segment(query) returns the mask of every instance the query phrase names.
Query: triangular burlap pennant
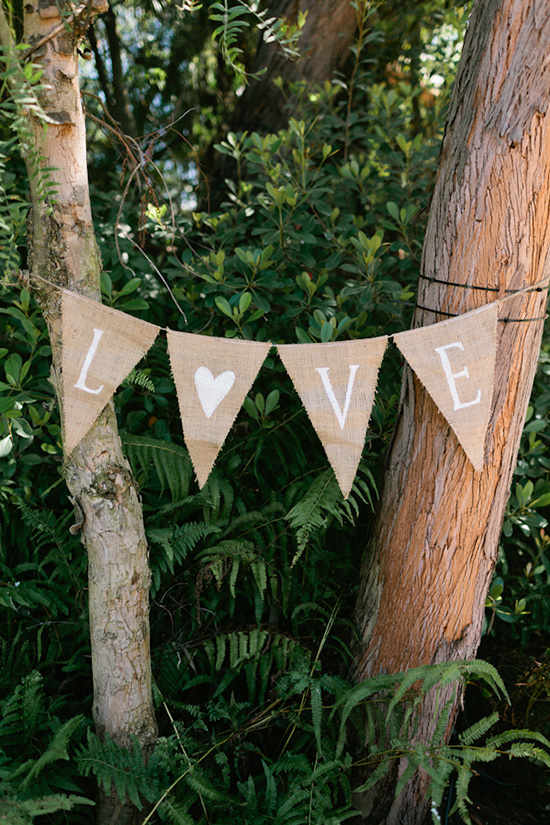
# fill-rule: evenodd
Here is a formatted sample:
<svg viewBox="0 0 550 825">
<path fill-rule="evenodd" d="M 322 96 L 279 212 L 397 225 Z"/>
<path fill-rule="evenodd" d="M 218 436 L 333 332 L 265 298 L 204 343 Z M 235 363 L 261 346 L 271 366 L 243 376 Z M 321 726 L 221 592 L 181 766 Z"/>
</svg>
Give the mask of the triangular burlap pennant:
<svg viewBox="0 0 550 825">
<path fill-rule="evenodd" d="M 496 303 L 447 321 L 397 334 L 393 336 L 394 341 L 450 425 L 475 469 L 481 472 L 484 462 L 486 432 L 491 414 L 496 350 L 498 307 Z"/>
<path fill-rule="evenodd" d="M 177 390 L 185 442 L 191 458 L 200 488 L 204 486 L 218 454 L 252 384 L 271 346 L 269 342 L 253 342 L 195 335 L 168 330 L 167 336 L 172 372 Z"/>
<path fill-rule="evenodd" d="M 120 384 L 151 346 L 159 331 L 158 327 L 63 289 L 62 300 L 62 334 L 63 338 L 62 371 L 64 438 L 64 447 L 68 456 L 93 424 Z"/>
<path fill-rule="evenodd" d="M 351 489 L 363 448 L 374 397 L 378 372 L 387 343 L 386 336 L 358 341 L 315 344 L 279 345 L 278 351 L 325 450 L 343 495 L 347 498 Z"/>
</svg>

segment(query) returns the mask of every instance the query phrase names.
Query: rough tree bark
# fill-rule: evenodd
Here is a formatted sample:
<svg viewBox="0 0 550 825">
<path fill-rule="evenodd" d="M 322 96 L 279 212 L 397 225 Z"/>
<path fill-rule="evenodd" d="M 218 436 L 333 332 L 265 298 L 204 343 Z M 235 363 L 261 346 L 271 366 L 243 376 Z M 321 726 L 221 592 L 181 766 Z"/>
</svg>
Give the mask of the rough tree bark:
<svg viewBox="0 0 550 825">
<path fill-rule="evenodd" d="M 72 454 L 64 457 L 65 476 L 89 559 L 89 607 L 93 678 L 93 715 L 99 736 L 110 735 L 120 745 L 129 745 L 131 734 L 136 735 L 146 753 L 157 739 L 152 697 L 149 640 L 148 598 L 150 578 L 147 549 L 139 496 L 127 462 L 122 453 L 113 406 L 109 404 Z M 52 345 L 52 382 L 59 397 L 61 385 L 61 319 L 60 292 L 53 285 L 65 287 L 99 301 L 100 254 L 94 237 L 88 187 L 84 120 L 80 97 L 76 48 L 92 15 L 106 11 L 107 0 L 94 0 L 76 9 L 50 4 L 48 0 L 30 0 L 24 7 L 24 40 L 32 49 L 32 60 L 43 68 L 41 106 L 51 120 L 46 131 L 40 119 L 30 116 L 23 148 L 29 173 L 32 207 L 29 234 L 31 284 L 47 319 Z M 101 795 L 97 823 L 137 823 L 140 817 L 131 805 L 122 805 L 116 796 Z M 41 191 L 34 158 L 40 157 L 40 166 L 56 170 L 49 174 L 57 187 L 55 202 L 49 204 Z M 8 46 L 9 30 L 3 9 L 0 5 L 0 40 Z M 67 13 L 63 23 L 59 12 Z"/>
<path fill-rule="evenodd" d="M 356 662 L 359 680 L 377 673 L 401 671 L 421 664 L 474 657 L 480 640 L 485 599 L 496 560 L 501 526 L 539 352 L 543 321 L 499 323 L 495 390 L 483 472 L 474 471 L 442 416 L 409 369 L 405 369 L 402 401 L 377 520 L 363 568 L 356 615 L 364 646 Z M 548 274 L 550 231 L 550 118 L 546 117 L 550 98 L 550 7 L 547 0 L 477 0 L 471 16 L 453 96 L 424 247 L 418 305 L 458 315 L 495 299 L 500 294 L 430 282 L 429 277 L 460 284 L 515 290 L 540 281 Z M 387 788 L 361 800 L 362 815 L 370 823 L 422 823 L 426 810 L 423 798 L 425 778 L 417 776 L 392 805 Z M 501 318 L 529 319 L 545 316 L 545 291 L 527 293 L 502 305 Z M 416 327 L 444 320 L 445 315 L 417 310 L 413 321 Z M 427 735 L 434 709 L 425 705 L 422 728 Z"/>
</svg>

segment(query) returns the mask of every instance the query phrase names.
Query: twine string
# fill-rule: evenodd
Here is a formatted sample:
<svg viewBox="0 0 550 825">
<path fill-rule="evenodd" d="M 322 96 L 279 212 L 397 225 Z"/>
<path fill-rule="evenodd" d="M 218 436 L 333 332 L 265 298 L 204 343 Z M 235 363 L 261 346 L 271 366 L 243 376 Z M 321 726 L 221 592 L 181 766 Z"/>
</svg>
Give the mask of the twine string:
<svg viewBox="0 0 550 825">
<path fill-rule="evenodd" d="M 534 292 L 542 292 L 546 290 L 550 282 L 550 276 L 547 276 L 539 282 L 517 290 L 505 289 L 506 295 L 475 309 L 468 312 L 476 312 L 494 303 L 498 304 L 502 304 L 515 298 L 523 294 Z M 494 287 L 486 287 L 452 282 L 420 274 L 422 279 L 455 287 L 459 287 L 467 289 L 476 289 L 488 292 L 500 292 L 500 288 Z M 461 317 L 469 313 L 452 313 L 437 309 L 426 307 L 416 302 L 415 309 L 442 315 L 450 318 L 457 317 Z M 499 318 L 498 320 L 503 323 L 525 323 L 546 320 L 548 314 L 541 316 L 526 318 Z"/>
<path fill-rule="evenodd" d="M 532 292 L 542 292 L 547 289 L 550 282 L 550 275 L 540 281 L 518 290 L 506 290 L 507 295 L 489 303 L 465 313 L 456 314 L 437 309 L 426 307 L 416 303 L 415 309 L 442 315 L 450 318 L 455 317 L 462 317 L 470 312 L 478 312 L 493 304 L 502 304 L 524 294 Z M 27 270 L 19 270 L 18 275 L 19 281 L 24 283 L 25 288 L 30 290 L 31 284 L 31 279 L 36 279 L 55 289 L 71 291 L 35 273 L 31 273 Z M 420 275 L 423 279 L 453 286 L 459 286 L 466 288 L 481 289 L 488 292 L 498 292 L 499 288 L 489 287 L 477 287 L 473 285 L 457 284 L 426 276 Z M 526 323 L 546 320 L 548 314 L 530 318 L 503 318 L 498 320 L 503 323 Z M 159 327 L 161 331 L 166 332 L 169 328 Z"/>
</svg>

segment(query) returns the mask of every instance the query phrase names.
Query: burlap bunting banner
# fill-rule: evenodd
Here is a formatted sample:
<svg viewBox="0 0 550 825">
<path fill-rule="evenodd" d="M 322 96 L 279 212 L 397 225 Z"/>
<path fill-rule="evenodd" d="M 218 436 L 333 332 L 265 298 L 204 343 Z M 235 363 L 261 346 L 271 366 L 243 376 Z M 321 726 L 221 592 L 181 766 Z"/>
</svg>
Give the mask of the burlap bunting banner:
<svg viewBox="0 0 550 825">
<path fill-rule="evenodd" d="M 393 335 L 394 341 L 452 428 L 465 452 L 476 470 L 481 471 L 484 463 L 486 433 L 491 413 L 494 380 L 498 311 L 498 303 L 443 322 Z"/>
<path fill-rule="evenodd" d="M 95 421 L 118 387 L 152 345 L 160 328 L 66 290 L 62 292 L 62 396 L 65 452 L 70 454 Z"/>
<path fill-rule="evenodd" d="M 171 366 L 178 396 L 185 442 L 191 457 L 199 485 L 203 487 L 214 464 L 219 451 L 270 348 L 270 343 L 226 339 L 175 332 L 168 330 L 167 335 Z"/>
<path fill-rule="evenodd" d="M 476 470 L 483 469 L 486 435 L 491 413 L 494 378 L 499 302 L 431 326 L 392 335 L 394 341 L 443 414 Z M 361 455 L 373 402 L 379 368 L 387 345 L 387 336 L 356 341 L 314 344 L 278 345 L 278 351 L 326 452 L 344 497 L 348 498 Z M 65 452 L 69 454 L 84 436 L 126 376 L 150 348 L 160 328 L 63 289 L 62 300 L 63 340 L 62 375 L 62 397 Z M 179 401 L 184 436 L 200 487 L 204 486 L 221 447 L 272 343 L 253 342 L 167 331 L 169 354 Z"/>
<path fill-rule="evenodd" d="M 386 336 L 358 341 L 315 344 L 280 345 L 277 349 L 285 367 L 291 378 L 312 423 L 322 443 L 344 497 L 347 498 L 351 489 L 363 448 L 374 397 L 378 372 L 387 344 Z"/>
</svg>

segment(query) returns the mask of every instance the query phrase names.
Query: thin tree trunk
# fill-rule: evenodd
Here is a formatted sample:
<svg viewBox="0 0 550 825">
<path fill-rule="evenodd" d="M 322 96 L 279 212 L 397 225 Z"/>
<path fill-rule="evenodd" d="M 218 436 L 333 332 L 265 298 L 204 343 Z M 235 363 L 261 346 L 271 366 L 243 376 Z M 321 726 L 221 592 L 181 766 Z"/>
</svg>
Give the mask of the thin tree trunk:
<svg viewBox="0 0 550 825">
<path fill-rule="evenodd" d="M 93 24 L 88 31 L 88 38 L 94 57 L 99 83 L 105 97 L 105 103 L 108 111 L 114 116 L 115 105 L 105 62 L 101 53 Z"/>
<path fill-rule="evenodd" d="M 474 471 L 443 417 L 409 369 L 405 369 L 402 402 L 377 520 L 362 571 L 356 617 L 364 645 L 357 659 L 357 678 L 404 670 L 421 664 L 474 657 L 480 641 L 485 599 L 496 560 L 501 527 L 539 351 L 544 321 L 532 320 L 545 315 L 545 291 L 525 294 L 502 305 L 501 318 L 523 319 L 499 324 L 495 388 L 483 472 Z M 547 275 L 550 234 L 550 120 L 546 115 L 550 98 L 550 7 L 547 0 L 478 0 L 472 13 L 450 110 L 424 248 L 418 305 L 458 315 L 495 299 L 500 293 L 428 282 L 430 277 L 464 285 L 516 290 L 541 281 Z M 416 777 L 392 805 L 387 787 L 359 800 L 365 822 L 419 824 L 426 814 L 425 777 Z M 414 320 L 416 327 L 444 320 L 446 315 L 417 309 Z M 428 736 L 434 709 L 425 705 L 423 732 Z"/>
<path fill-rule="evenodd" d="M 113 109 L 110 114 L 119 122 L 124 133 L 136 137 L 138 133 L 130 103 L 126 84 L 123 64 L 121 43 L 117 30 L 115 14 L 113 8 L 109 7 L 104 18 L 102 18 L 107 36 L 112 70 L 112 86 L 114 93 Z"/>
<path fill-rule="evenodd" d="M 157 739 L 152 697 L 148 605 L 150 573 L 140 500 L 130 469 L 122 453 L 113 406 L 109 403 L 85 438 L 64 462 L 65 476 L 89 559 L 89 606 L 94 696 L 93 714 L 99 736 L 108 735 L 120 745 L 129 745 L 131 735 L 137 736 L 146 754 Z M 85 127 L 80 97 L 76 47 L 91 16 L 107 9 L 106 0 L 96 0 L 78 16 L 61 21 L 58 6 L 31 1 L 25 7 L 25 42 L 31 46 L 57 32 L 31 54 L 33 61 L 43 67 L 41 106 L 52 121 L 46 129 L 37 117 L 28 117 L 29 133 L 23 141 L 31 189 L 32 211 L 29 232 L 31 282 L 47 320 L 52 344 L 52 381 L 59 398 L 61 389 L 61 321 L 60 292 L 52 284 L 65 287 L 100 301 L 99 278 L 102 265 L 92 226 L 86 163 Z M 115 794 L 101 797 L 97 823 L 137 823 L 140 818 L 133 806 L 121 804 Z M 44 172 L 37 174 L 37 157 L 41 168 L 55 169 L 48 175 L 56 185 L 55 201 L 43 195 Z M 0 35 L 5 45 L 7 26 L 4 13 L 0 6 Z"/>
</svg>

